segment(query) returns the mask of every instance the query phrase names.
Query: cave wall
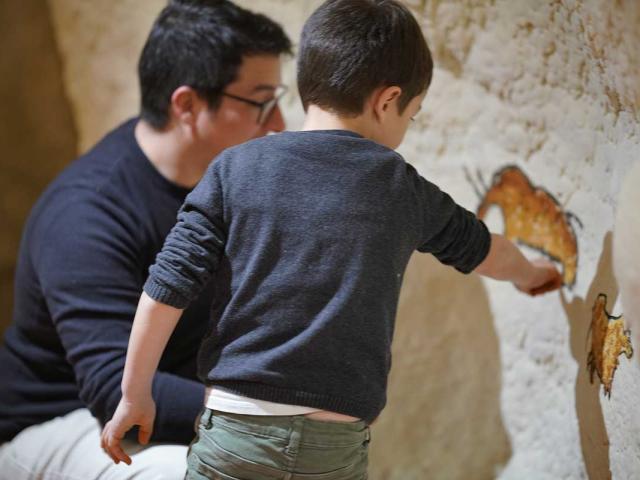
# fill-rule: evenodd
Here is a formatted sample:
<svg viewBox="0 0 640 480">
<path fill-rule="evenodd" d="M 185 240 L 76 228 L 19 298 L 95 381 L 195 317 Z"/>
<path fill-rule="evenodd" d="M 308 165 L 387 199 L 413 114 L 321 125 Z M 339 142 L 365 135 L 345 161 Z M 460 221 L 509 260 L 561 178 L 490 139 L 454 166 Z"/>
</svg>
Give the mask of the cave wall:
<svg viewBox="0 0 640 480">
<path fill-rule="evenodd" d="M 54 33 L 46 0 L 0 1 L 0 44 L 4 45 L 0 59 L 0 135 L 0 213 L 3 223 L 0 233 L 0 334 L 10 322 L 13 302 L 13 280 L 15 265 L 22 229 L 30 208 L 50 180 L 75 156 L 77 141 L 75 124 L 62 79 L 62 65 L 55 42 Z"/>
</svg>

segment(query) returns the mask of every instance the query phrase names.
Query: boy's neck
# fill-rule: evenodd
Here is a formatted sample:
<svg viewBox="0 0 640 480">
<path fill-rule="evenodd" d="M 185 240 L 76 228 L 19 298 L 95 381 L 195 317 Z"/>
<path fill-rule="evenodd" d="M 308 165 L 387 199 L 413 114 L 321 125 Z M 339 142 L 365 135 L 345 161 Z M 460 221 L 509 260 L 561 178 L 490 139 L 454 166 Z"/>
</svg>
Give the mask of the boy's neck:
<svg viewBox="0 0 640 480">
<path fill-rule="evenodd" d="M 306 115 L 304 123 L 301 130 L 305 131 L 316 130 L 348 130 L 359 134 L 366 138 L 374 139 L 375 137 L 373 125 L 365 113 L 354 117 L 348 117 L 324 110 L 315 105 L 309 105 Z"/>
</svg>

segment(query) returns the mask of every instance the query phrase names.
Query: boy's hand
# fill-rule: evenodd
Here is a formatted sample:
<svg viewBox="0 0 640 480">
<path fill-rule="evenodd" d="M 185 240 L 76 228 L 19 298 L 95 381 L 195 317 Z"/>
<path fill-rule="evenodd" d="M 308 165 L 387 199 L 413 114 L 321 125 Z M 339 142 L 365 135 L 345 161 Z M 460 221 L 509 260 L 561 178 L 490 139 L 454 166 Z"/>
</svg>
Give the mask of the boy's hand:
<svg viewBox="0 0 640 480">
<path fill-rule="evenodd" d="M 531 262 L 532 267 L 532 272 L 526 283 L 514 284 L 518 290 L 529 295 L 534 296 L 556 290 L 562 287 L 563 283 L 563 279 L 561 274 L 553 262 L 545 259 L 537 259 Z"/>
<path fill-rule="evenodd" d="M 130 401 L 121 399 L 112 419 L 105 426 L 101 435 L 101 446 L 117 465 L 121 460 L 130 466 L 132 460 L 124 451 L 121 446 L 121 442 L 127 432 L 133 427 L 139 425 L 138 441 L 143 445 L 148 443 L 152 433 L 156 410 L 155 403 L 150 395 L 142 400 Z"/>
</svg>

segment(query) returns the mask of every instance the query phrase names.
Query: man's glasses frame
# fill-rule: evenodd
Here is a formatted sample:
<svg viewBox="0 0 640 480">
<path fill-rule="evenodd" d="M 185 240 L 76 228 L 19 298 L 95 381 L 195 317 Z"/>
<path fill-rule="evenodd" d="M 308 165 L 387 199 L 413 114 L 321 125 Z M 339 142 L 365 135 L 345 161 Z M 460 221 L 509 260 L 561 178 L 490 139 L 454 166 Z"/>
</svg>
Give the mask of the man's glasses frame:
<svg viewBox="0 0 640 480">
<path fill-rule="evenodd" d="M 273 98 L 271 98 L 263 102 L 259 102 L 245 97 L 239 96 L 226 92 L 222 92 L 223 97 L 224 96 L 259 108 L 259 114 L 256 122 L 260 125 L 264 125 L 269 119 L 281 99 L 288 91 L 288 87 L 284 85 L 280 85 L 275 89 Z"/>
</svg>

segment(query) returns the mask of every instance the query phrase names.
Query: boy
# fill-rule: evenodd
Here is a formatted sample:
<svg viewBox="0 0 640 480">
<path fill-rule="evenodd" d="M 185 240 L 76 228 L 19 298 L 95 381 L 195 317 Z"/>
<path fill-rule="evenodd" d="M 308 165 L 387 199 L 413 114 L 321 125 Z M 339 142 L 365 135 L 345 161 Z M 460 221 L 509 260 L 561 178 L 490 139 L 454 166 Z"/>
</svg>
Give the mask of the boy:
<svg viewBox="0 0 640 480">
<path fill-rule="evenodd" d="M 483 223 L 414 171 L 394 150 L 401 142 L 412 117 L 418 112 L 431 78 L 432 60 L 419 26 L 407 8 L 392 0 L 328 0 L 308 19 L 302 34 L 298 66 L 298 87 L 307 114 L 303 131 L 284 133 L 249 142 L 221 153 L 183 205 L 176 224 L 151 270 L 134 321 L 123 384 L 123 400 L 102 435 L 102 444 L 115 461 L 130 461 L 117 440 L 134 425 L 140 425 L 139 438 L 143 444 L 152 432 L 155 407 L 149 388 L 160 354 L 183 309 L 211 276 L 229 291 L 226 304 L 214 312 L 199 354 L 199 375 L 208 387 L 197 438 L 190 448 L 188 478 L 266 478 L 366 479 L 368 426 L 384 408 L 394 317 L 404 270 L 413 251 L 428 252 L 465 273 L 473 271 L 512 282 L 530 295 L 559 287 L 560 273 L 548 262 L 529 263 L 504 236 L 490 235 Z"/>
</svg>

